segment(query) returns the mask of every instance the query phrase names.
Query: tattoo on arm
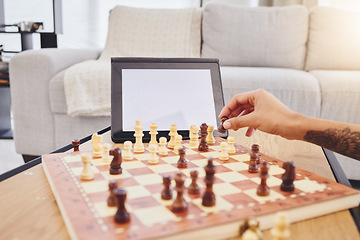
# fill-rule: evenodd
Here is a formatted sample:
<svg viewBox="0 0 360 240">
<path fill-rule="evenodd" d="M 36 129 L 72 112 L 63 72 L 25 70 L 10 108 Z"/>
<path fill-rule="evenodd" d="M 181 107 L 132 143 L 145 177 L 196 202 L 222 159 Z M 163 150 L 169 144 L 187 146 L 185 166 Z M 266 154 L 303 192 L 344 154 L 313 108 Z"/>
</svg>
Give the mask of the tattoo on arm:
<svg viewBox="0 0 360 240">
<path fill-rule="evenodd" d="M 360 160 L 360 132 L 351 132 L 350 128 L 346 128 L 342 130 L 332 128 L 324 131 L 308 131 L 304 137 L 304 140 L 321 146 L 328 149 L 355 159 Z"/>
</svg>

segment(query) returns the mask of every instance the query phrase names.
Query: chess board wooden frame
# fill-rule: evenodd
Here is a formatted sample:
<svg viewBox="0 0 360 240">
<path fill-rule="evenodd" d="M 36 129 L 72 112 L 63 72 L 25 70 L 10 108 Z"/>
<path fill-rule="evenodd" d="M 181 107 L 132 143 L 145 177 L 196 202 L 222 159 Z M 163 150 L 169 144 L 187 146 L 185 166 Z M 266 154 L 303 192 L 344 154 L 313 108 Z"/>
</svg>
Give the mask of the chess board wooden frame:
<svg viewBox="0 0 360 240">
<path fill-rule="evenodd" d="M 73 239 L 97 238 L 108 239 L 115 239 L 120 236 L 129 239 L 155 238 L 178 239 L 183 239 L 187 237 L 200 236 L 203 238 L 215 239 L 235 236 L 240 222 L 249 216 L 258 216 L 263 230 L 272 226 L 274 214 L 278 211 L 285 211 L 291 222 L 295 222 L 357 206 L 358 202 L 358 193 L 357 191 L 304 170 L 297 168 L 297 175 L 299 179 L 307 179 L 321 185 L 325 186 L 323 191 L 315 191 L 312 193 L 291 193 L 287 194 L 288 199 L 277 201 L 268 201 L 263 204 L 250 203 L 245 207 L 240 208 L 237 206 L 226 211 L 220 211 L 215 214 L 208 214 L 199 220 L 207 223 L 196 227 L 189 226 L 190 221 L 194 225 L 185 215 L 178 223 L 170 224 L 171 231 L 164 228 L 164 224 L 160 224 L 145 231 L 145 236 L 132 233 L 129 229 L 133 223 L 124 228 L 120 226 L 123 230 L 119 235 L 114 234 L 109 231 L 104 231 L 94 218 L 94 211 L 87 207 L 89 200 L 85 197 L 78 198 L 79 191 L 81 184 L 76 175 L 71 176 L 72 169 L 63 161 L 63 156 L 71 156 L 74 154 L 69 153 L 53 154 L 43 156 L 43 166 L 63 217 L 70 234 Z M 262 154 L 262 158 L 267 160 L 278 170 L 282 163 L 278 160 Z M 243 157 L 247 157 L 248 149 L 238 145 L 237 148 L 237 153 Z M 113 223 L 113 219 L 107 218 L 106 224 L 110 225 L 110 229 L 116 225 L 115 230 L 119 225 Z M 80 217 L 79 210 L 86 214 Z M 141 230 L 145 230 L 145 226 L 141 226 Z M 193 160 L 189 158 L 189 163 Z M 218 142 L 223 139 L 217 139 Z M 240 161 L 244 162 L 244 158 Z M 190 210 L 187 214 L 191 214 Z"/>
</svg>

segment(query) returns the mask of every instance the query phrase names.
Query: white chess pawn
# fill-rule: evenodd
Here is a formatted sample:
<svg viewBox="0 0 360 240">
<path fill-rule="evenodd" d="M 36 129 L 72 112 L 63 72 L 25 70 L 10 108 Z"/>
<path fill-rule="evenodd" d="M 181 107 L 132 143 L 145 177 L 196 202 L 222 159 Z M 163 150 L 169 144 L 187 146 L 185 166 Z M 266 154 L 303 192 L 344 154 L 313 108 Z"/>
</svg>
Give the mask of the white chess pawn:
<svg viewBox="0 0 360 240">
<path fill-rule="evenodd" d="M 192 148 L 197 148 L 199 144 L 198 140 L 199 138 L 199 134 L 198 136 L 199 129 L 195 126 L 197 125 L 191 125 L 190 128 L 189 134 L 190 139 L 189 146 Z"/>
<path fill-rule="evenodd" d="M 94 158 L 98 158 L 102 157 L 103 151 L 102 152 L 102 147 L 101 143 L 103 139 L 102 140 L 102 136 L 97 134 L 98 133 L 95 133 L 92 135 L 91 142 L 92 140 L 93 155 Z"/>
<path fill-rule="evenodd" d="M 149 135 L 150 133 L 151 137 L 149 144 L 154 144 L 156 147 L 157 151 L 159 150 L 158 141 L 157 143 L 156 137 L 158 133 L 157 130 L 158 125 L 154 122 L 152 122 L 150 126 L 150 130 Z"/>
<path fill-rule="evenodd" d="M 170 139 L 168 143 L 168 148 L 173 149 L 175 146 L 175 136 L 179 135 L 178 134 L 177 132 L 177 128 L 176 124 L 172 124 L 170 127 L 170 131 L 169 133 Z"/>
<path fill-rule="evenodd" d="M 215 139 L 213 134 L 214 130 L 214 126 L 213 125 L 209 125 L 207 130 L 208 132 L 208 134 L 206 138 L 207 143 L 210 144 L 210 145 L 215 143 Z"/>
<path fill-rule="evenodd" d="M 161 137 L 159 140 L 160 142 L 159 155 L 163 156 L 167 156 L 168 154 L 168 150 L 166 146 L 167 141 L 166 137 Z"/>
<path fill-rule="evenodd" d="M 177 155 L 179 152 L 179 150 L 178 152 L 179 148 L 183 147 L 182 146 L 182 135 L 177 135 L 175 138 L 175 142 L 174 151 Z"/>
<path fill-rule="evenodd" d="M 228 153 L 236 153 L 236 149 L 234 145 L 235 139 L 233 136 L 228 136 L 227 140 L 228 142 Z"/>
<path fill-rule="evenodd" d="M 123 160 L 127 160 L 128 161 L 133 159 L 132 146 L 132 142 L 130 141 L 125 141 L 124 144 L 124 150 L 122 154 Z"/>
<path fill-rule="evenodd" d="M 280 212 L 276 214 L 275 224 L 273 228 L 272 228 L 270 232 L 273 237 L 274 240 L 284 240 L 289 238 L 290 236 L 289 224 L 284 213 Z"/>
<path fill-rule="evenodd" d="M 81 156 L 81 160 L 83 164 L 83 169 L 80 175 L 80 179 L 83 180 L 87 180 L 87 181 L 95 179 L 94 178 L 94 174 L 92 170 L 91 171 L 91 166 L 90 164 L 92 159 L 90 154 L 82 154 Z"/>
<path fill-rule="evenodd" d="M 219 159 L 224 161 L 229 159 L 229 155 L 227 151 L 228 145 L 228 143 L 226 142 L 221 142 L 220 147 L 221 147 L 221 151 L 219 155 Z"/>
<path fill-rule="evenodd" d="M 142 141 L 142 137 L 144 136 L 143 132 L 143 128 L 142 123 L 140 120 L 136 120 L 135 127 L 135 133 L 134 135 L 136 139 L 134 147 L 134 152 L 137 153 L 141 153 L 145 151 L 143 142 Z"/>
<path fill-rule="evenodd" d="M 102 146 L 104 152 L 102 158 L 103 161 L 107 163 L 111 161 L 113 158 L 113 156 L 109 154 L 109 151 L 111 147 L 111 144 L 109 143 L 104 143 Z"/>
<path fill-rule="evenodd" d="M 148 160 L 149 164 L 158 164 L 159 160 L 159 158 L 156 153 L 156 145 L 152 144 L 151 143 L 148 147 L 150 154 L 149 158 Z"/>
</svg>

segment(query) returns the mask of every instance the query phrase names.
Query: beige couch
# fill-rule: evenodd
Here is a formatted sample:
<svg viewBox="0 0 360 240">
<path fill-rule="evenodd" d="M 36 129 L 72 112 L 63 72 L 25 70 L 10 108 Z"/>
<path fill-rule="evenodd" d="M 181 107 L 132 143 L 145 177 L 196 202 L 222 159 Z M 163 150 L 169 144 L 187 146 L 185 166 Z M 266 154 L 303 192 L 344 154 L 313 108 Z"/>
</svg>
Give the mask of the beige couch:
<svg viewBox="0 0 360 240">
<path fill-rule="evenodd" d="M 202 25 L 193 23 L 192 31 L 197 31 L 202 34 L 202 42 L 198 44 L 202 57 L 214 57 L 220 59 L 222 78 L 225 98 L 227 102 L 234 94 L 259 88 L 267 89 L 295 111 L 311 116 L 360 124 L 360 15 L 329 8 L 319 7 L 309 12 L 302 6 L 280 7 L 267 7 L 249 8 L 210 2 L 202 10 Z M 98 50 L 42 49 L 23 52 L 13 57 L 10 63 L 11 90 L 13 109 L 15 145 L 18 153 L 30 155 L 38 155 L 49 152 L 69 143 L 71 139 L 85 136 L 110 125 L 110 116 L 72 116 L 68 115 L 64 91 L 63 77 L 66 69 L 72 65 L 86 60 L 97 59 L 102 52 Z M 348 177 L 356 179 L 360 177 L 358 163 L 347 159 L 340 161 Z"/>
</svg>

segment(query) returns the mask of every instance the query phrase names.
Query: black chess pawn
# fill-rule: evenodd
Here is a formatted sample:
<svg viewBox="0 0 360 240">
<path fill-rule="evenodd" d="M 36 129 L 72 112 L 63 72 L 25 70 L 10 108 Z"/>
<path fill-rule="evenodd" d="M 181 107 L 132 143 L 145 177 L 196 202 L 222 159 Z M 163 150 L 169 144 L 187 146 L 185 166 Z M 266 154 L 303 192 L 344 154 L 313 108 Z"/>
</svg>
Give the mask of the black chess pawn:
<svg viewBox="0 0 360 240">
<path fill-rule="evenodd" d="M 161 193 L 161 198 L 164 200 L 168 200 L 172 199 L 173 194 L 172 193 L 171 188 L 170 190 L 171 181 L 171 177 L 168 175 L 164 175 L 163 178 L 163 182 L 164 188 Z"/>
<path fill-rule="evenodd" d="M 207 127 L 206 123 L 203 123 L 200 127 L 201 131 L 200 132 L 201 138 L 200 143 L 198 147 L 198 150 L 201 151 L 208 151 L 208 145 L 206 141 L 207 134 L 208 134 L 207 130 L 208 126 Z"/>
<path fill-rule="evenodd" d="M 257 163 L 258 155 L 257 153 L 252 151 L 250 154 L 250 162 L 248 168 L 248 172 L 253 173 L 258 173 L 259 171 L 258 165 Z"/>
<path fill-rule="evenodd" d="M 269 164 L 267 161 L 263 160 L 260 165 L 260 171 L 259 176 L 261 180 L 261 181 L 257 189 L 257 195 L 260 196 L 268 196 L 270 193 L 270 189 L 267 184 L 267 179 L 271 176 L 268 174 L 269 168 Z"/>
<path fill-rule="evenodd" d="M 177 167 L 180 168 L 187 168 L 187 161 L 185 157 L 185 148 L 182 147 L 178 149 L 179 155 L 180 156 L 178 161 L 177 163 Z"/>
<path fill-rule="evenodd" d="M 257 158 L 256 163 L 259 165 L 261 161 L 260 162 L 260 158 L 259 145 L 257 144 L 253 144 L 251 147 L 251 151 L 256 153 L 257 154 Z"/>
<path fill-rule="evenodd" d="M 282 181 L 283 181 L 280 187 L 280 188 L 282 191 L 291 192 L 295 190 L 294 182 L 295 178 L 295 166 L 294 162 L 284 162 L 283 167 L 285 169 L 285 173 L 282 176 Z"/>
<path fill-rule="evenodd" d="M 75 152 L 79 151 L 80 141 L 81 140 L 75 139 L 73 141 L 72 139 L 72 144 L 74 152 Z"/>
<path fill-rule="evenodd" d="M 187 210 L 188 209 L 188 205 L 183 196 L 185 188 L 184 185 L 184 181 L 185 181 L 180 171 L 176 175 L 175 180 L 176 184 L 175 189 L 177 191 L 177 195 L 172 205 L 172 209 L 170 209 L 174 212 L 183 212 Z"/>
<path fill-rule="evenodd" d="M 110 156 L 111 155 L 114 156 L 112 161 L 110 165 L 109 173 L 112 175 L 115 175 L 122 174 L 122 167 L 121 169 L 122 159 L 121 152 L 120 148 L 114 148 L 109 151 Z"/>
<path fill-rule="evenodd" d="M 198 194 L 200 193 L 200 189 L 197 183 L 198 175 L 198 171 L 194 170 L 192 170 L 191 169 L 190 174 L 192 181 L 188 188 L 188 190 L 187 188 L 189 194 Z"/>
<path fill-rule="evenodd" d="M 109 207 L 112 207 L 117 206 L 117 199 L 114 193 L 114 188 L 115 190 L 118 186 L 118 184 L 116 180 L 110 180 L 108 186 L 109 186 L 109 190 L 110 194 L 107 200 L 107 203 Z"/>
<path fill-rule="evenodd" d="M 113 191 L 117 199 L 118 207 L 118 209 L 115 215 L 115 221 L 118 223 L 126 223 L 130 221 L 130 215 L 126 209 L 125 206 L 125 202 L 127 194 L 127 193 L 125 190 L 116 188 L 118 189 L 114 189 Z"/>
<path fill-rule="evenodd" d="M 205 193 L 204 194 L 202 200 L 202 205 L 207 207 L 214 206 L 216 202 L 215 193 L 214 195 L 213 189 L 213 185 L 215 181 L 215 177 L 214 177 L 216 169 L 217 168 L 213 165 L 213 161 L 210 157 L 208 160 L 208 164 L 204 167 L 206 175 L 204 180 L 206 185 Z"/>
</svg>

